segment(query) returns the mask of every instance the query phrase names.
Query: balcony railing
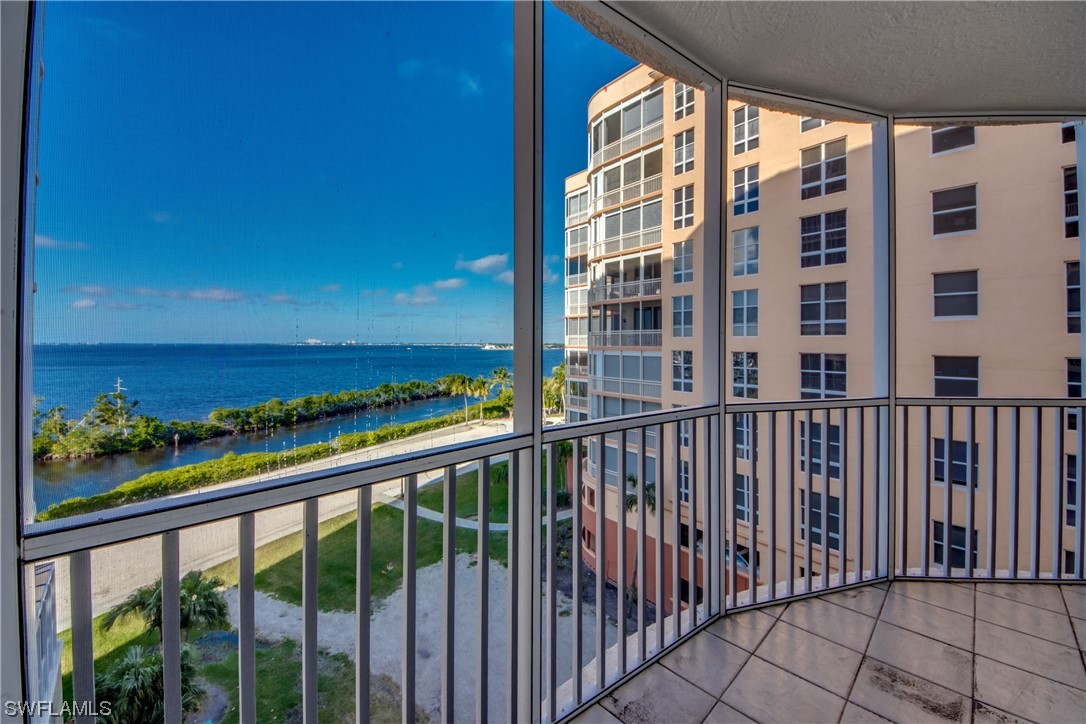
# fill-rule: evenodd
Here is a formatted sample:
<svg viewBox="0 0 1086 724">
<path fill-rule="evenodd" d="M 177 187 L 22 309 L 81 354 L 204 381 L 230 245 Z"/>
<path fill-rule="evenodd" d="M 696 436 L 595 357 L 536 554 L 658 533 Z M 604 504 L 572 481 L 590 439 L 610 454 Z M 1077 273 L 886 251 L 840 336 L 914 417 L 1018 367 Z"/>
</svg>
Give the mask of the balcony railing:
<svg viewBox="0 0 1086 724">
<path fill-rule="evenodd" d="M 659 296 L 661 292 L 661 279 L 657 278 L 610 284 L 600 284 L 592 286 L 588 291 L 588 299 L 589 303 L 644 297 Z"/>
<path fill-rule="evenodd" d="M 124 576 L 116 551 L 133 542 L 158 550 L 164 581 L 162 635 L 167 713 L 180 713 L 181 635 L 178 611 L 180 573 L 192 565 L 182 558 L 181 536 L 231 530 L 237 557 L 238 706 L 241 721 L 255 720 L 257 681 L 257 522 L 273 511 L 294 511 L 300 542 L 298 629 L 301 639 L 301 715 L 316 720 L 320 658 L 319 576 L 335 574 L 319 566 L 320 519 L 351 513 L 355 578 L 354 673 L 360 720 L 368 715 L 376 649 L 371 574 L 377 533 L 374 504 L 383 503 L 402 511 L 402 617 L 397 634 L 399 701 L 405 720 L 413 720 L 417 702 L 439 702 L 440 718 L 517 719 L 510 693 L 540 671 L 540 720 L 558 720 L 719 615 L 758 604 L 897 576 L 1024 580 L 1083 580 L 1083 487 L 1068 485 L 1067 455 L 1077 455 L 1069 471 L 1081 481 L 1086 429 L 1067 430 L 1069 412 L 1084 420 L 1086 409 L 1060 400 L 932 400 L 899 398 L 890 438 L 891 408 L 885 399 L 742 404 L 675 409 L 541 430 L 542 448 L 534 448 L 532 433 L 513 434 L 272 481 L 181 496 L 29 529 L 22 549 L 23 565 L 62 560 L 69 573 L 47 584 L 66 587 L 64 601 L 70 602 L 72 685 L 76 701 L 95 701 L 94 617 L 102 610 L 92 572 L 109 570 L 111 588 Z M 607 438 L 631 455 L 615 455 L 615 487 L 595 486 L 584 475 L 598 467 L 587 451 L 603 449 Z M 435 576 L 425 579 L 419 556 L 424 522 L 441 538 Z M 491 517 L 492 486 L 507 485 L 510 526 Z M 595 505 L 558 509 L 559 467 L 572 501 L 584 500 L 586 486 L 595 489 Z M 478 485 L 476 517 L 459 519 L 457 488 Z M 509 566 L 458 564 L 456 551 L 470 540 L 478 562 L 499 553 Z M 536 649 L 518 637 L 518 618 L 539 615 Z M 416 676 L 422 648 L 441 660 L 440 675 Z M 533 462 L 546 459 L 545 494 L 532 494 Z M 422 490 L 430 483 L 441 491 L 439 509 L 424 510 Z M 500 667 L 508 678 L 495 687 L 489 674 Z M 502 483 L 491 472 L 499 465 L 510 466 Z M 610 524 L 628 535 L 603 534 Z M 965 442 L 940 448 L 938 439 Z M 573 575 L 557 574 L 567 564 Z"/>
<path fill-rule="evenodd" d="M 589 247 L 589 255 L 590 259 L 622 251 L 627 251 L 643 247 L 661 244 L 661 230 L 660 226 L 633 232 L 624 235 L 594 242 Z"/>
<path fill-rule="evenodd" d="M 663 124 L 661 120 L 612 142 L 593 154 L 591 158 L 590 171 L 598 166 L 650 143 L 659 140 L 663 135 Z"/>
<path fill-rule="evenodd" d="M 592 212 L 596 213 L 606 208 L 624 203 L 641 197 L 660 192 L 662 187 L 662 173 L 657 175 L 607 192 L 593 199 L 592 204 Z"/>
<path fill-rule="evenodd" d="M 566 335 L 565 340 L 565 347 L 587 347 L 588 341 L 588 335 Z"/>
<path fill-rule="evenodd" d="M 595 347 L 660 347 L 662 343 L 662 330 L 616 330 L 606 331 L 590 332 L 588 336 L 589 345 Z"/>
<path fill-rule="evenodd" d="M 567 214 L 566 219 L 566 227 L 575 226 L 586 222 L 590 216 L 590 212 L 587 208 L 586 210 Z"/>
<path fill-rule="evenodd" d="M 566 377 L 587 377 L 588 373 L 588 365 L 567 364 L 566 371 Z"/>
<path fill-rule="evenodd" d="M 661 392 L 661 383 L 646 381 L 596 376 L 591 376 L 589 380 L 590 391 L 597 392 L 630 395 L 659 399 Z"/>
<path fill-rule="evenodd" d="M 566 400 L 566 406 L 572 408 L 583 410 L 588 410 L 588 398 L 584 396 L 567 395 Z"/>
<path fill-rule="evenodd" d="M 566 279 L 566 287 L 570 287 L 588 284 L 588 275 L 586 271 L 581 273 L 573 274 L 567 274 Z"/>
<path fill-rule="evenodd" d="M 566 257 L 575 257 L 587 253 L 588 249 L 588 240 L 584 240 L 570 243 L 567 243 L 566 248 Z"/>
</svg>

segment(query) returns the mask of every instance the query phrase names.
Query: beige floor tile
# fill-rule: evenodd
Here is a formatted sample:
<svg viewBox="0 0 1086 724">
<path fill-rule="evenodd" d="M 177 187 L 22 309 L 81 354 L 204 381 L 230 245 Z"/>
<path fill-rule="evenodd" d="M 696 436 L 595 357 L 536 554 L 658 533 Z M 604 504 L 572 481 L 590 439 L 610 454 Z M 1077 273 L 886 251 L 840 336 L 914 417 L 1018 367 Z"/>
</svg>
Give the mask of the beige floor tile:
<svg viewBox="0 0 1086 724">
<path fill-rule="evenodd" d="M 1065 645 L 1075 647 L 1076 643 L 1070 620 L 1066 614 L 1059 614 L 1034 606 L 1017 602 L 1004 597 L 977 592 L 977 618 L 1005 627 Z"/>
<path fill-rule="evenodd" d="M 1019 724 L 1017 723 L 1029 724 L 1029 720 L 1021 718 L 999 710 L 989 705 L 979 701 L 973 701 L 973 724 Z"/>
<path fill-rule="evenodd" d="M 924 678 L 968 697 L 973 694 L 973 667 L 972 654 L 962 649 L 956 648 L 906 629 L 898 627 L 882 619 L 877 626 L 867 651 L 867 656 L 919 677 Z"/>
<path fill-rule="evenodd" d="M 862 659 L 861 654 L 831 641 L 781 621 L 770 632 L 754 654 L 841 697 L 847 697 Z"/>
<path fill-rule="evenodd" d="M 576 718 L 572 720 L 572 724 L 620 724 L 620 720 L 605 709 L 596 704 Z"/>
<path fill-rule="evenodd" d="M 1035 675 L 979 655 L 976 660 L 976 688 L 975 699 L 1005 712 L 1037 722 L 1075 722 L 1083 720 L 1083 714 L 1086 710 L 1086 692 Z"/>
<path fill-rule="evenodd" d="M 824 595 L 822 599 L 840 606 L 877 618 L 881 609 L 886 593 L 885 589 L 872 586 L 861 587 Z"/>
<path fill-rule="evenodd" d="M 845 703 L 843 699 L 756 657 L 752 657 L 724 694 L 723 702 L 759 722 L 806 722 L 810 724 L 821 722 L 837 722 Z"/>
<path fill-rule="evenodd" d="M 610 713 L 627 724 L 657 724 L 661 722 L 701 722 L 715 705 L 717 701 L 711 696 L 664 667 L 654 665 L 604 698 L 600 703 Z"/>
<path fill-rule="evenodd" d="M 1054 585 L 1023 583 L 995 582 L 977 583 L 977 591 L 986 594 L 999 596 L 1023 603 L 1046 609 L 1061 614 L 1066 614 L 1066 607 L 1059 587 Z"/>
<path fill-rule="evenodd" d="M 945 642 L 958 648 L 972 652 L 972 616 L 968 616 L 912 598 L 898 594 L 892 590 L 883 607 L 881 619 L 895 625 Z"/>
<path fill-rule="evenodd" d="M 966 615 L 972 616 L 974 611 L 974 593 L 972 585 L 968 586 L 950 585 L 939 582 L 911 581 L 895 581 L 891 589 L 893 592 Z"/>
<path fill-rule="evenodd" d="M 870 617 L 817 598 L 811 598 L 789 607 L 780 620 L 833 641 L 861 653 L 865 650 L 876 620 Z"/>
<path fill-rule="evenodd" d="M 719 698 L 751 654 L 743 649 L 706 632 L 701 632 L 661 659 L 660 663 L 686 680 L 712 695 L 715 698 Z"/>
<path fill-rule="evenodd" d="M 758 610 L 734 614 L 727 614 L 709 626 L 707 630 L 713 634 L 748 651 L 753 651 L 776 621 L 776 617 Z"/>
<path fill-rule="evenodd" d="M 971 715 L 969 699 L 959 694 L 896 668 L 870 658 L 865 658 L 849 700 L 892 721 L 913 723 L 932 722 L 969 722 Z"/>
<path fill-rule="evenodd" d="M 1077 618 L 1070 618 L 1075 635 L 1077 645 L 1080 650 L 1086 650 L 1086 620 Z"/>
<path fill-rule="evenodd" d="M 843 724 L 879 724 L 892 721 L 887 719 L 861 707 L 850 701 L 846 705 L 840 721 Z"/>
<path fill-rule="evenodd" d="M 1086 585 L 1081 584 L 1077 585 L 1060 585 L 1069 612 L 1071 616 L 1082 619 L 1086 619 Z"/>
<path fill-rule="evenodd" d="M 1001 662 L 1065 684 L 1086 690 L 1086 671 L 1083 667 L 1079 649 L 1065 646 L 996 625 L 979 619 L 976 623 L 976 653 Z"/>
<path fill-rule="evenodd" d="M 756 724 L 755 721 L 729 706 L 721 702 L 716 705 L 705 720 L 703 724 Z"/>
</svg>

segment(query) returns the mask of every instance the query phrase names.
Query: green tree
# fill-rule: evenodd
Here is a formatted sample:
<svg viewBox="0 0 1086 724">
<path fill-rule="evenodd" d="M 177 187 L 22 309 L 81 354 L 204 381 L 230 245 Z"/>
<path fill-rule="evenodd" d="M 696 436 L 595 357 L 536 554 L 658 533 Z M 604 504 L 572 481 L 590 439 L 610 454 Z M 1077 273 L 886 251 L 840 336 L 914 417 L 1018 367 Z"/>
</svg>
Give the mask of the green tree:
<svg viewBox="0 0 1086 724">
<path fill-rule="evenodd" d="M 471 382 L 471 390 L 470 394 L 475 398 L 480 400 L 479 408 L 480 412 L 480 421 L 482 422 L 484 418 L 484 407 L 481 403 L 488 397 L 491 389 L 490 382 L 487 378 L 480 376 Z"/>
<path fill-rule="evenodd" d="M 163 656 L 159 648 L 134 644 L 126 649 L 120 659 L 114 662 L 105 673 L 95 676 L 95 692 L 98 702 L 110 702 L 110 714 L 99 716 L 99 722 L 126 724 L 136 722 L 163 722 L 164 716 Z M 205 691 L 197 682 L 196 671 L 191 648 L 186 645 L 181 648 L 181 700 L 182 710 L 185 714 L 198 710 Z"/>
<path fill-rule="evenodd" d="M 465 418 L 465 423 L 468 422 L 469 413 L 468 404 L 468 396 L 473 394 L 472 390 L 473 380 L 465 375 L 461 374 L 451 374 L 443 377 L 441 383 L 447 394 L 452 395 L 463 395 Z"/>
<path fill-rule="evenodd" d="M 204 578 L 202 571 L 191 571 L 182 578 L 180 584 L 180 628 L 185 641 L 193 629 L 227 628 L 229 624 L 228 606 L 219 588 L 225 584 L 220 578 Z M 158 632 L 161 640 L 162 614 L 162 581 L 159 579 L 152 584 L 137 589 L 124 601 L 108 611 L 102 619 L 102 629 L 108 630 L 121 619 L 131 615 L 136 615 L 144 620 L 145 630 Z"/>
<path fill-rule="evenodd" d="M 500 392 L 513 387 L 513 377 L 509 370 L 503 366 L 494 369 L 489 380 L 489 388 L 492 390 L 497 388 Z"/>
<path fill-rule="evenodd" d="M 625 505 L 627 512 L 632 512 L 637 509 L 638 501 L 637 492 L 638 480 L 635 474 L 631 473 L 626 476 L 627 488 L 633 487 L 635 492 L 627 492 L 625 500 Z M 656 484 L 653 482 L 648 482 L 644 487 L 644 491 L 646 507 L 649 511 L 655 514 L 656 510 Z"/>
<path fill-rule="evenodd" d="M 565 361 L 554 368 L 552 376 L 545 379 L 543 385 L 543 400 L 544 408 L 549 412 L 562 412 L 564 408 L 565 380 Z"/>
<path fill-rule="evenodd" d="M 127 437 L 129 428 L 135 417 L 135 411 L 139 404 L 138 401 L 129 402 L 128 397 L 119 387 L 118 379 L 118 388 L 115 392 L 99 394 L 96 398 L 94 405 L 88 415 L 88 423 L 96 428 Z"/>
</svg>

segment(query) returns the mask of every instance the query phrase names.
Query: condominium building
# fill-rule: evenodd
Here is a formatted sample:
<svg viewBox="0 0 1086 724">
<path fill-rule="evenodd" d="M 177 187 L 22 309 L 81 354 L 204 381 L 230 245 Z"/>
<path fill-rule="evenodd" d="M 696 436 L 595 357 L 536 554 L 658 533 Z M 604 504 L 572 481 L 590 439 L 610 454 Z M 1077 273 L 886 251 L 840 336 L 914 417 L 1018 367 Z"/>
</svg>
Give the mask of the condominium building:
<svg viewBox="0 0 1086 724">
<path fill-rule="evenodd" d="M 864 458 L 862 451 L 887 436 L 887 415 L 854 401 L 882 395 L 892 383 L 899 398 L 1081 397 L 1078 217 L 1074 135 L 1068 125 L 894 127 L 896 244 L 896 380 L 887 380 L 885 290 L 876 287 L 888 260 L 875 252 L 873 126 L 845 118 L 802 117 L 731 97 L 726 104 L 725 248 L 721 252 L 726 325 L 725 358 L 732 382 L 720 395 L 737 410 L 750 401 L 850 400 L 849 405 L 780 415 L 760 413 L 731 415 L 724 436 L 725 540 L 738 565 L 732 566 L 731 595 L 758 585 L 862 580 L 886 553 L 861 517 L 880 502 L 863 498 L 864 480 L 886 475 L 885 460 Z M 703 306 L 707 243 L 703 230 L 705 99 L 700 91 L 641 65 L 606 85 L 588 103 L 588 169 L 566 178 L 567 334 L 567 421 L 593 419 L 716 401 L 718 334 Z M 1075 454 L 1076 416 L 1044 408 L 973 412 L 903 406 L 897 420 L 903 481 L 897 505 L 920 512 L 905 519 L 928 521 L 897 530 L 902 566 L 926 572 L 944 567 L 994 571 L 1058 565 L 1073 573 L 1080 462 Z M 698 442 L 710 443 L 708 424 L 694 432 L 687 425 L 674 441 L 628 433 L 623 459 L 618 436 L 589 441 L 584 472 L 582 546 L 586 563 L 595 570 L 599 520 L 608 528 L 604 549 L 607 579 L 628 588 L 637 572 L 629 555 L 620 574 L 615 539 L 623 519 L 633 541 L 625 497 L 637 490 L 641 473 L 654 485 L 657 453 L 676 471 L 677 485 L 663 494 L 663 510 L 646 510 L 650 551 L 655 531 L 664 531 L 664 578 L 679 560 L 683 602 L 689 601 L 689 546 L 694 542 L 698 597 L 702 587 L 701 550 L 710 475 L 692 475 Z M 1025 547 L 989 538 L 993 515 L 1009 509 L 1012 499 L 1019 518 L 1011 533 L 1036 542 Z M 1024 454 L 1028 447 L 1067 450 L 1061 457 Z M 656 514 L 672 520 L 677 497 L 680 525 L 655 526 Z M 677 537 L 682 555 L 670 551 Z"/>
</svg>

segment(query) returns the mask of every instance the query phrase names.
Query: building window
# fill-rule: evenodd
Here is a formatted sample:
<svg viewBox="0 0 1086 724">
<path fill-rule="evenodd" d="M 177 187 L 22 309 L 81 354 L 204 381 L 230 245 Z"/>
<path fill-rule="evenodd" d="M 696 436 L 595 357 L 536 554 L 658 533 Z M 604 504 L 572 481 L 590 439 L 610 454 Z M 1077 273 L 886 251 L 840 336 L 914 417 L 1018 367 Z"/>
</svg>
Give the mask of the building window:
<svg viewBox="0 0 1086 724">
<path fill-rule="evenodd" d="M 847 373 L 846 354 L 801 353 L 801 399 L 843 398 L 847 393 Z"/>
<path fill-rule="evenodd" d="M 1079 237 L 1078 188 L 1076 166 L 1063 168 L 1065 238 Z"/>
<path fill-rule="evenodd" d="M 676 175 L 694 170 L 694 131 L 691 129 L 674 135 L 674 172 Z"/>
<path fill-rule="evenodd" d="M 801 133 L 809 131 L 831 124 L 834 121 L 819 118 L 807 117 L 801 117 Z"/>
<path fill-rule="evenodd" d="M 1077 454 L 1067 454 L 1066 459 L 1066 468 L 1064 498 L 1065 502 L 1065 526 L 1077 526 L 1078 514 L 1078 461 Z"/>
<path fill-rule="evenodd" d="M 969 468 L 972 467 L 972 483 L 974 488 L 979 488 L 979 443 L 973 443 L 971 466 L 970 464 L 968 443 L 964 441 L 951 440 L 951 470 L 952 486 L 968 487 L 969 481 Z M 944 438 L 934 438 L 933 443 L 933 457 L 934 481 L 939 484 L 946 484 L 946 442 Z"/>
<path fill-rule="evenodd" d="M 1060 129 L 1061 137 L 1061 143 L 1075 143 L 1076 138 L 1074 122 L 1061 123 Z"/>
<path fill-rule="evenodd" d="M 845 263 L 847 259 L 846 245 L 847 241 L 846 218 L 846 210 L 840 210 L 801 218 L 801 267 L 806 268 L 834 264 Z"/>
<path fill-rule="evenodd" d="M 688 460 L 679 460 L 679 499 L 681 503 L 689 503 L 690 476 L 690 468 Z"/>
<path fill-rule="evenodd" d="M 976 184 L 952 189 L 932 192 L 933 234 L 937 236 L 975 230 L 977 226 L 977 213 Z"/>
<path fill-rule="evenodd" d="M 1078 399 L 1082 397 L 1082 387 L 1081 358 L 1067 358 L 1067 397 L 1074 399 Z M 1067 411 L 1067 428 L 1070 430 L 1077 430 L 1078 410 L 1073 409 Z"/>
<path fill-rule="evenodd" d="M 742 290 L 733 292 L 733 336 L 740 337 L 752 337 L 758 335 L 758 290 Z"/>
<path fill-rule="evenodd" d="M 733 419 L 733 438 L 737 459 L 750 460 L 750 414 L 736 414 Z"/>
<path fill-rule="evenodd" d="M 1081 307 L 1079 262 L 1067 262 L 1066 267 L 1067 333 L 1081 333 Z"/>
<path fill-rule="evenodd" d="M 1075 555 L 1075 550 L 1065 550 L 1063 562 L 1064 566 L 1063 574 L 1072 576 L 1076 574 Z"/>
<path fill-rule="evenodd" d="M 733 396 L 741 398 L 758 399 L 758 352 L 732 352 Z"/>
<path fill-rule="evenodd" d="M 693 337 L 693 295 L 687 295 L 685 296 L 677 296 L 672 298 L 673 306 L 673 337 Z"/>
<path fill-rule="evenodd" d="M 978 315 L 978 275 L 976 271 L 937 273 L 933 275 L 934 311 L 934 317 L 974 317 Z"/>
<path fill-rule="evenodd" d="M 679 81 L 676 81 L 674 91 L 674 109 L 675 107 L 674 119 L 679 120 L 693 114 L 694 110 L 695 96 L 695 89 Z"/>
<path fill-rule="evenodd" d="M 939 129 L 931 128 L 931 151 L 932 155 L 975 145 L 975 129 L 971 126 L 953 126 Z"/>
<path fill-rule="evenodd" d="M 736 155 L 759 148 L 759 107 L 747 105 L 733 111 L 733 154 Z"/>
<path fill-rule="evenodd" d="M 822 423 L 811 423 L 812 434 L 810 443 L 811 455 L 811 469 L 812 475 L 823 475 L 822 465 L 823 461 L 822 448 Z M 840 478 L 840 426 L 831 424 L 829 432 L 829 474 L 831 478 Z M 800 421 L 800 472 L 806 472 L 807 445 L 806 436 L 806 421 Z"/>
<path fill-rule="evenodd" d="M 758 495 L 754 496 L 752 501 L 750 494 L 750 478 L 747 474 L 736 473 L 734 476 L 734 501 L 735 513 L 738 520 L 749 523 L 750 522 L 751 504 L 753 502 L 755 513 L 755 524 L 760 525 L 760 512 L 758 509 Z"/>
<path fill-rule="evenodd" d="M 674 350 L 672 353 L 673 363 L 673 390 L 683 392 L 693 392 L 693 351 Z"/>
<path fill-rule="evenodd" d="M 680 446 L 684 448 L 690 448 L 691 420 L 683 420 L 679 422 L 679 430 Z M 674 405 L 677 408 L 682 406 L 680 405 Z"/>
<path fill-rule="evenodd" d="M 733 276 L 743 276 L 757 274 L 759 269 L 759 230 L 757 226 L 733 232 Z"/>
<path fill-rule="evenodd" d="M 694 222 L 694 189 L 692 184 L 674 190 L 674 198 L 673 210 L 674 228 L 678 229 L 692 226 Z"/>
<path fill-rule="evenodd" d="M 733 211 L 736 216 L 757 211 L 759 207 L 759 170 L 758 163 L 733 171 L 734 191 Z"/>
<path fill-rule="evenodd" d="M 846 140 L 843 138 L 806 149 L 801 152 L 801 199 L 808 199 L 846 190 Z"/>
<path fill-rule="evenodd" d="M 950 568 L 964 568 L 966 559 L 966 527 L 952 525 L 950 539 L 951 552 L 950 557 Z M 933 560 L 936 565 L 943 565 L 944 557 L 943 543 L 944 535 L 944 524 L 940 521 L 933 521 Z M 972 531 L 971 551 L 972 566 L 976 568 L 978 547 L 977 542 L 977 530 Z"/>
<path fill-rule="evenodd" d="M 840 497 L 830 495 L 826 519 L 829 536 L 829 546 L 831 550 L 840 550 Z M 813 491 L 811 492 L 810 520 L 811 543 L 815 545 L 822 545 L 822 493 Z M 800 540 L 806 540 L 807 520 L 806 490 L 800 489 Z"/>
<path fill-rule="evenodd" d="M 673 244 L 673 283 L 684 283 L 693 281 L 693 242 L 689 240 Z"/>
<path fill-rule="evenodd" d="M 801 286 L 800 335 L 845 335 L 847 326 L 847 284 L 843 282 Z"/>
<path fill-rule="evenodd" d="M 934 395 L 938 397 L 977 397 L 979 393 L 979 357 L 951 356 L 935 356 L 934 361 Z"/>
</svg>

